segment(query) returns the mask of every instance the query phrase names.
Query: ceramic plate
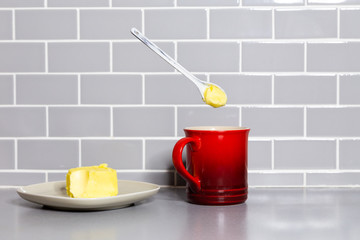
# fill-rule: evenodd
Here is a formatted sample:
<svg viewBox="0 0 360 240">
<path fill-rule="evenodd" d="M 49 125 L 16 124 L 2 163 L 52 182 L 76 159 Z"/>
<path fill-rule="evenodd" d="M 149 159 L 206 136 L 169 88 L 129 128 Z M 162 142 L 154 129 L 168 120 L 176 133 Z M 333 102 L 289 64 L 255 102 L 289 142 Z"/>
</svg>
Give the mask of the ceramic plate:
<svg viewBox="0 0 360 240">
<path fill-rule="evenodd" d="M 17 192 L 22 198 L 31 202 L 43 205 L 48 207 L 65 210 L 89 211 L 92 210 L 106 210 L 126 207 L 145 199 L 157 193 L 160 188 L 158 185 L 142 182 L 123 180 L 118 180 L 118 186 L 119 192 L 117 196 L 100 198 L 71 198 L 66 195 L 66 185 L 65 181 L 44 183 L 31 185 L 18 188 Z"/>
</svg>

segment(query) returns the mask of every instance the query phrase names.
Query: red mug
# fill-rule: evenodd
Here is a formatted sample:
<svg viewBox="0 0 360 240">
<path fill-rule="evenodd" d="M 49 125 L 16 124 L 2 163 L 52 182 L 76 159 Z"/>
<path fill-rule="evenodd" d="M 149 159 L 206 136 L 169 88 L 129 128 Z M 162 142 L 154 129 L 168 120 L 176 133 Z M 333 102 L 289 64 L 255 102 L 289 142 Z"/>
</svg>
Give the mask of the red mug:
<svg viewBox="0 0 360 240">
<path fill-rule="evenodd" d="M 197 204 L 212 205 L 225 205 L 242 203 L 246 201 L 248 185 L 247 182 L 247 156 L 249 128 L 224 126 L 202 126 L 200 127 L 191 127 L 183 129 L 186 137 L 179 140 L 174 146 L 172 155 L 174 167 L 187 183 L 187 198 L 189 202 Z M 186 150 L 186 169 L 182 160 L 182 154 L 184 147 L 189 144 Z"/>
</svg>

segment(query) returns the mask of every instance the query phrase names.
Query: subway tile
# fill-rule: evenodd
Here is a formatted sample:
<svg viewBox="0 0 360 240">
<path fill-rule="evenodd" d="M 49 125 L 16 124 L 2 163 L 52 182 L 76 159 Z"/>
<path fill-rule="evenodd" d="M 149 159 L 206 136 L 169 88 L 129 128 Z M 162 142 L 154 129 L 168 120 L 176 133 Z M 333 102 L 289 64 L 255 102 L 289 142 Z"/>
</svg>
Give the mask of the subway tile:
<svg viewBox="0 0 360 240">
<path fill-rule="evenodd" d="M 118 175 L 118 179 L 121 180 L 131 180 L 135 181 L 146 182 L 160 185 L 165 186 L 174 186 L 174 172 L 155 172 L 151 171 L 153 172 L 119 172 Z"/>
<path fill-rule="evenodd" d="M 145 10 L 145 28 L 147 37 L 154 39 L 202 39 L 206 38 L 206 27 L 207 23 L 206 10 L 204 9 L 167 9 L 165 10 L 161 9 L 159 10 Z"/>
<path fill-rule="evenodd" d="M 18 168 L 21 169 L 44 169 L 42 170 L 50 169 L 54 170 L 61 169 L 65 170 L 71 168 L 79 162 L 79 147 L 78 141 L 74 140 L 19 140 L 17 149 L 18 155 Z"/>
<path fill-rule="evenodd" d="M 242 45 L 242 71 L 247 72 L 269 72 L 283 72 L 304 71 L 304 44 L 300 43 L 281 43 L 259 42 L 244 42 Z"/>
<path fill-rule="evenodd" d="M 228 99 L 227 104 L 271 104 L 271 100 L 272 84 L 271 76 L 251 75 L 237 75 L 239 74 L 225 75 L 217 74 L 215 75 L 210 75 L 210 82 L 217 84 L 223 88 L 227 95 Z"/>
<path fill-rule="evenodd" d="M 41 107 L 6 107 L 4 108 L 0 108 L 0 137 L 32 137 L 45 136 L 46 132 L 46 115 L 45 108 Z"/>
<path fill-rule="evenodd" d="M 339 165 L 340 169 L 347 169 L 351 170 L 356 169 L 360 169 L 360 140 L 340 140 L 339 143 Z"/>
<path fill-rule="evenodd" d="M 106 136 L 110 136 L 110 109 L 106 107 L 49 107 L 49 136 L 54 137 L 85 137 Z"/>
<path fill-rule="evenodd" d="M 251 170 L 266 170 L 271 169 L 272 165 L 272 158 L 271 160 L 272 152 L 272 145 L 271 141 L 251 141 L 251 139 L 248 143 L 248 169 Z"/>
<path fill-rule="evenodd" d="M 358 63 L 360 60 L 360 43 L 356 42 L 334 42 L 330 43 L 308 43 L 307 50 L 307 70 L 310 72 L 356 72 L 360 71 L 360 66 Z"/>
<path fill-rule="evenodd" d="M 83 140 L 81 143 L 81 159 L 82 166 L 89 166 L 98 165 L 103 163 L 107 163 L 109 167 L 120 170 L 125 169 L 142 169 L 142 151 L 142 140 Z"/>
<path fill-rule="evenodd" d="M 274 100 L 275 104 L 335 104 L 337 96 L 337 81 L 335 75 L 322 76 L 316 75 L 301 75 L 299 76 L 275 76 L 274 85 Z"/>
<path fill-rule="evenodd" d="M 334 9 L 319 9 L 317 10 L 313 9 L 309 10 L 305 9 L 279 9 L 275 10 L 275 38 L 284 39 L 291 39 L 314 38 L 337 38 L 337 11 L 334 7 Z"/>
<path fill-rule="evenodd" d="M 141 28 L 141 23 L 142 19 L 141 10 L 80 10 L 80 39 L 134 39 L 129 30 L 133 27 Z"/>
<path fill-rule="evenodd" d="M 84 104 L 142 104 L 142 77 L 139 75 L 81 75 L 81 103 Z"/>
<path fill-rule="evenodd" d="M 3 104 L 13 104 L 14 86 L 13 77 L 9 75 L 0 75 L 0 105 Z"/>
<path fill-rule="evenodd" d="M 0 187 L 1 185 L 10 186 L 24 186 L 45 182 L 45 173 L 41 173 L 21 172 L 0 172 Z"/>
<path fill-rule="evenodd" d="M 286 140 L 282 141 L 274 141 L 274 165 L 275 169 L 336 169 L 336 144 L 335 140 L 328 141 L 314 140 Z"/>
<path fill-rule="evenodd" d="M 242 0 L 242 5 L 245 6 L 282 6 L 280 5 L 287 6 L 299 6 L 304 5 L 304 1 L 306 0 L 288 0 L 284 1 L 272 0 Z"/>
<path fill-rule="evenodd" d="M 106 72 L 110 70 L 110 47 L 108 43 L 84 42 L 76 42 L 72 43 L 48 43 L 48 51 L 49 71 L 52 72 Z"/>
<path fill-rule="evenodd" d="M 248 176 L 248 183 L 250 187 L 263 186 L 270 186 L 274 187 L 279 186 L 302 186 L 303 184 L 303 174 L 299 173 L 249 173 Z"/>
<path fill-rule="evenodd" d="M 340 9 L 340 38 L 360 38 L 360 8 L 352 8 L 350 9 Z"/>
<path fill-rule="evenodd" d="M 77 75 L 50 75 L 18 75 L 16 78 L 16 103 L 19 104 L 77 104 L 78 86 Z"/>
<path fill-rule="evenodd" d="M 26 39 L 30 40 L 35 39 L 76 39 L 77 35 L 77 15 L 76 10 L 15 10 L 15 39 Z"/>
<path fill-rule="evenodd" d="M 308 186 L 317 185 L 325 185 L 329 186 L 334 185 L 360 185 L 360 173 L 355 173 L 351 172 L 345 173 L 346 172 L 342 172 L 338 173 L 307 173 L 306 181 Z"/>
<path fill-rule="evenodd" d="M 13 140 L 0 140 L 0 169 L 14 169 L 15 167 L 15 144 Z"/>
<path fill-rule="evenodd" d="M 309 6 L 310 5 L 353 5 L 360 4 L 360 0 L 307 0 Z"/>
<path fill-rule="evenodd" d="M 109 0 L 46 0 L 48 1 L 47 6 L 50 7 L 109 7 Z"/>
<path fill-rule="evenodd" d="M 192 82 L 182 75 L 178 74 L 165 74 L 160 75 L 145 75 L 145 103 L 148 104 L 202 104 L 203 102 L 202 98 L 198 89 Z M 207 77 L 203 75 L 197 75 L 198 78 L 203 80 Z"/>
<path fill-rule="evenodd" d="M 359 95 L 360 89 L 360 75 L 340 75 L 339 77 L 340 87 L 339 85 L 340 91 L 340 104 L 360 104 L 360 93 Z"/>
<path fill-rule="evenodd" d="M 210 38 L 221 39 L 235 39 L 258 38 L 272 38 L 272 11 L 264 9 L 216 9 L 214 10 L 210 10 Z"/>
<path fill-rule="evenodd" d="M 242 125 L 250 128 L 251 130 L 250 136 L 302 136 L 304 131 L 303 112 L 303 108 L 279 108 L 275 107 L 267 108 L 243 107 L 241 112 L 242 118 Z"/>
<path fill-rule="evenodd" d="M 46 173 L 48 174 L 48 182 L 57 181 L 66 181 L 66 177 L 67 171 L 65 172 L 58 173 L 56 172 L 50 172 Z"/>
<path fill-rule="evenodd" d="M 12 39 L 12 21 L 13 23 L 12 16 L 12 12 L 9 10 L 3 10 L 5 11 L 0 11 L 0 40 L 8 40 Z"/>
<path fill-rule="evenodd" d="M 148 137 L 163 136 L 174 136 L 174 127 L 175 115 L 174 108 L 170 107 L 115 107 L 113 111 L 114 136 Z"/>
<path fill-rule="evenodd" d="M 113 43 L 113 71 L 118 72 L 174 72 L 174 68 L 172 67 L 162 59 L 155 53 L 143 44 L 139 42 L 134 43 L 132 42 L 122 42 L 120 43 Z M 165 42 L 161 42 L 159 43 L 155 42 L 161 49 L 172 57 L 174 57 L 175 48 L 173 43 Z"/>
<path fill-rule="evenodd" d="M 198 126 L 239 126 L 239 108 L 235 107 L 231 107 L 213 108 L 209 106 L 202 107 L 178 107 L 177 116 L 177 136 L 184 136 L 183 129 L 187 127 Z"/>
<path fill-rule="evenodd" d="M 307 136 L 312 136 L 343 137 L 356 137 L 360 136 L 360 127 L 358 123 L 360 120 L 360 108 L 356 107 L 340 107 L 336 108 L 307 108 Z"/>
<path fill-rule="evenodd" d="M 239 44 L 235 42 L 178 42 L 178 61 L 186 68 L 190 71 L 201 72 L 239 72 L 239 54 L 240 56 Z"/>
<path fill-rule="evenodd" d="M 142 0 L 112 0 L 112 6 L 115 7 L 170 7 L 174 6 L 174 0 L 158 0 L 154 1 Z"/>
<path fill-rule="evenodd" d="M 156 170 L 174 170 L 173 164 L 172 161 L 172 151 L 175 144 L 177 140 L 146 140 L 145 143 L 145 169 Z"/>
<path fill-rule="evenodd" d="M 0 43 L 0 53 L 1 51 L 0 60 L 0 72 L 45 72 L 45 43 L 28 43 L 24 42 L 18 43 L 11 42 L 7 43 Z"/>
<path fill-rule="evenodd" d="M 221 6 L 237 6 L 239 5 L 239 1 L 237 0 L 196 0 L 198 1 L 190 0 L 177 0 L 177 5 L 180 6 Z"/>
<path fill-rule="evenodd" d="M 13 8 L 22 7 L 20 8 L 27 7 L 43 7 L 44 5 L 44 1 L 46 0 L 1 0 L 0 3 L 0 7 L 6 7 Z"/>
</svg>

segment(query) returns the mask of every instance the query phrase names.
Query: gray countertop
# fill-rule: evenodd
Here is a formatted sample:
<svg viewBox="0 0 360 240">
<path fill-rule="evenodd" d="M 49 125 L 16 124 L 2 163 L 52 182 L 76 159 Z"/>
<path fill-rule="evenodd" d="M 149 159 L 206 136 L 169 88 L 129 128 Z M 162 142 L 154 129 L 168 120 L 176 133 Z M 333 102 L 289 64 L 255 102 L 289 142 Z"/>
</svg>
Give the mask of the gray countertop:
<svg viewBox="0 0 360 240">
<path fill-rule="evenodd" d="M 0 189 L 0 239 L 64 239 L 79 240 L 104 239 L 108 240 L 119 239 L 164 239 L 168 240 L 177 239 L 237 239 L 241 240 L 254 239 L 260 240 L 265 239 L 324 239 L 351 240 L 360 239 L 360 188 L 253 188 L 249 190 L 249 198 L 245 204 L 226 206 L 205 206 L 190 204 L 185 201 L 185 188 L 162 188 L 158 194 L 133 206 L 115 210 L 91 212 L 68 212 L 52 210 L 26 201 L 20 198 L 14 189 Z"/>
</svg>

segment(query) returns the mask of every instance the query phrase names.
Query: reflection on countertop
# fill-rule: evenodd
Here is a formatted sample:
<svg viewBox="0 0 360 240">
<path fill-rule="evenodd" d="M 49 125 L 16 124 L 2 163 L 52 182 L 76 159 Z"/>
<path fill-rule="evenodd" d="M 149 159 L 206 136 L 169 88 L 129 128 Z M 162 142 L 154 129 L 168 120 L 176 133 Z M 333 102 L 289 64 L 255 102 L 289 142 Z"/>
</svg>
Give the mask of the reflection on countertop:
<svg viewBox="0 0 360 240">
<path fill-rule="evenodd" d="M 0 207 L 1 215 L 0 219 L 1 239 L 110 239 L 190 239 L 194 240 L 201 239 L 239 239 L 243 240 L 252 239 L 328 239 L 339 239 L 356 240 L 360 234 L 360 230 L 357 225 L 360 220 L 360 188 L 250 188 L 249 193 L 249 200 L 244 204 L 225 206 L 207 206 L 191 204 L 185 201 L 185 188 L 162 188 L 158 194 L 133 206 L 121 209 L 105 211 L 83 212 L 58 211 L 25 201 L 17 195 L 15 189 L 0 189 Z"/>
</svg>

